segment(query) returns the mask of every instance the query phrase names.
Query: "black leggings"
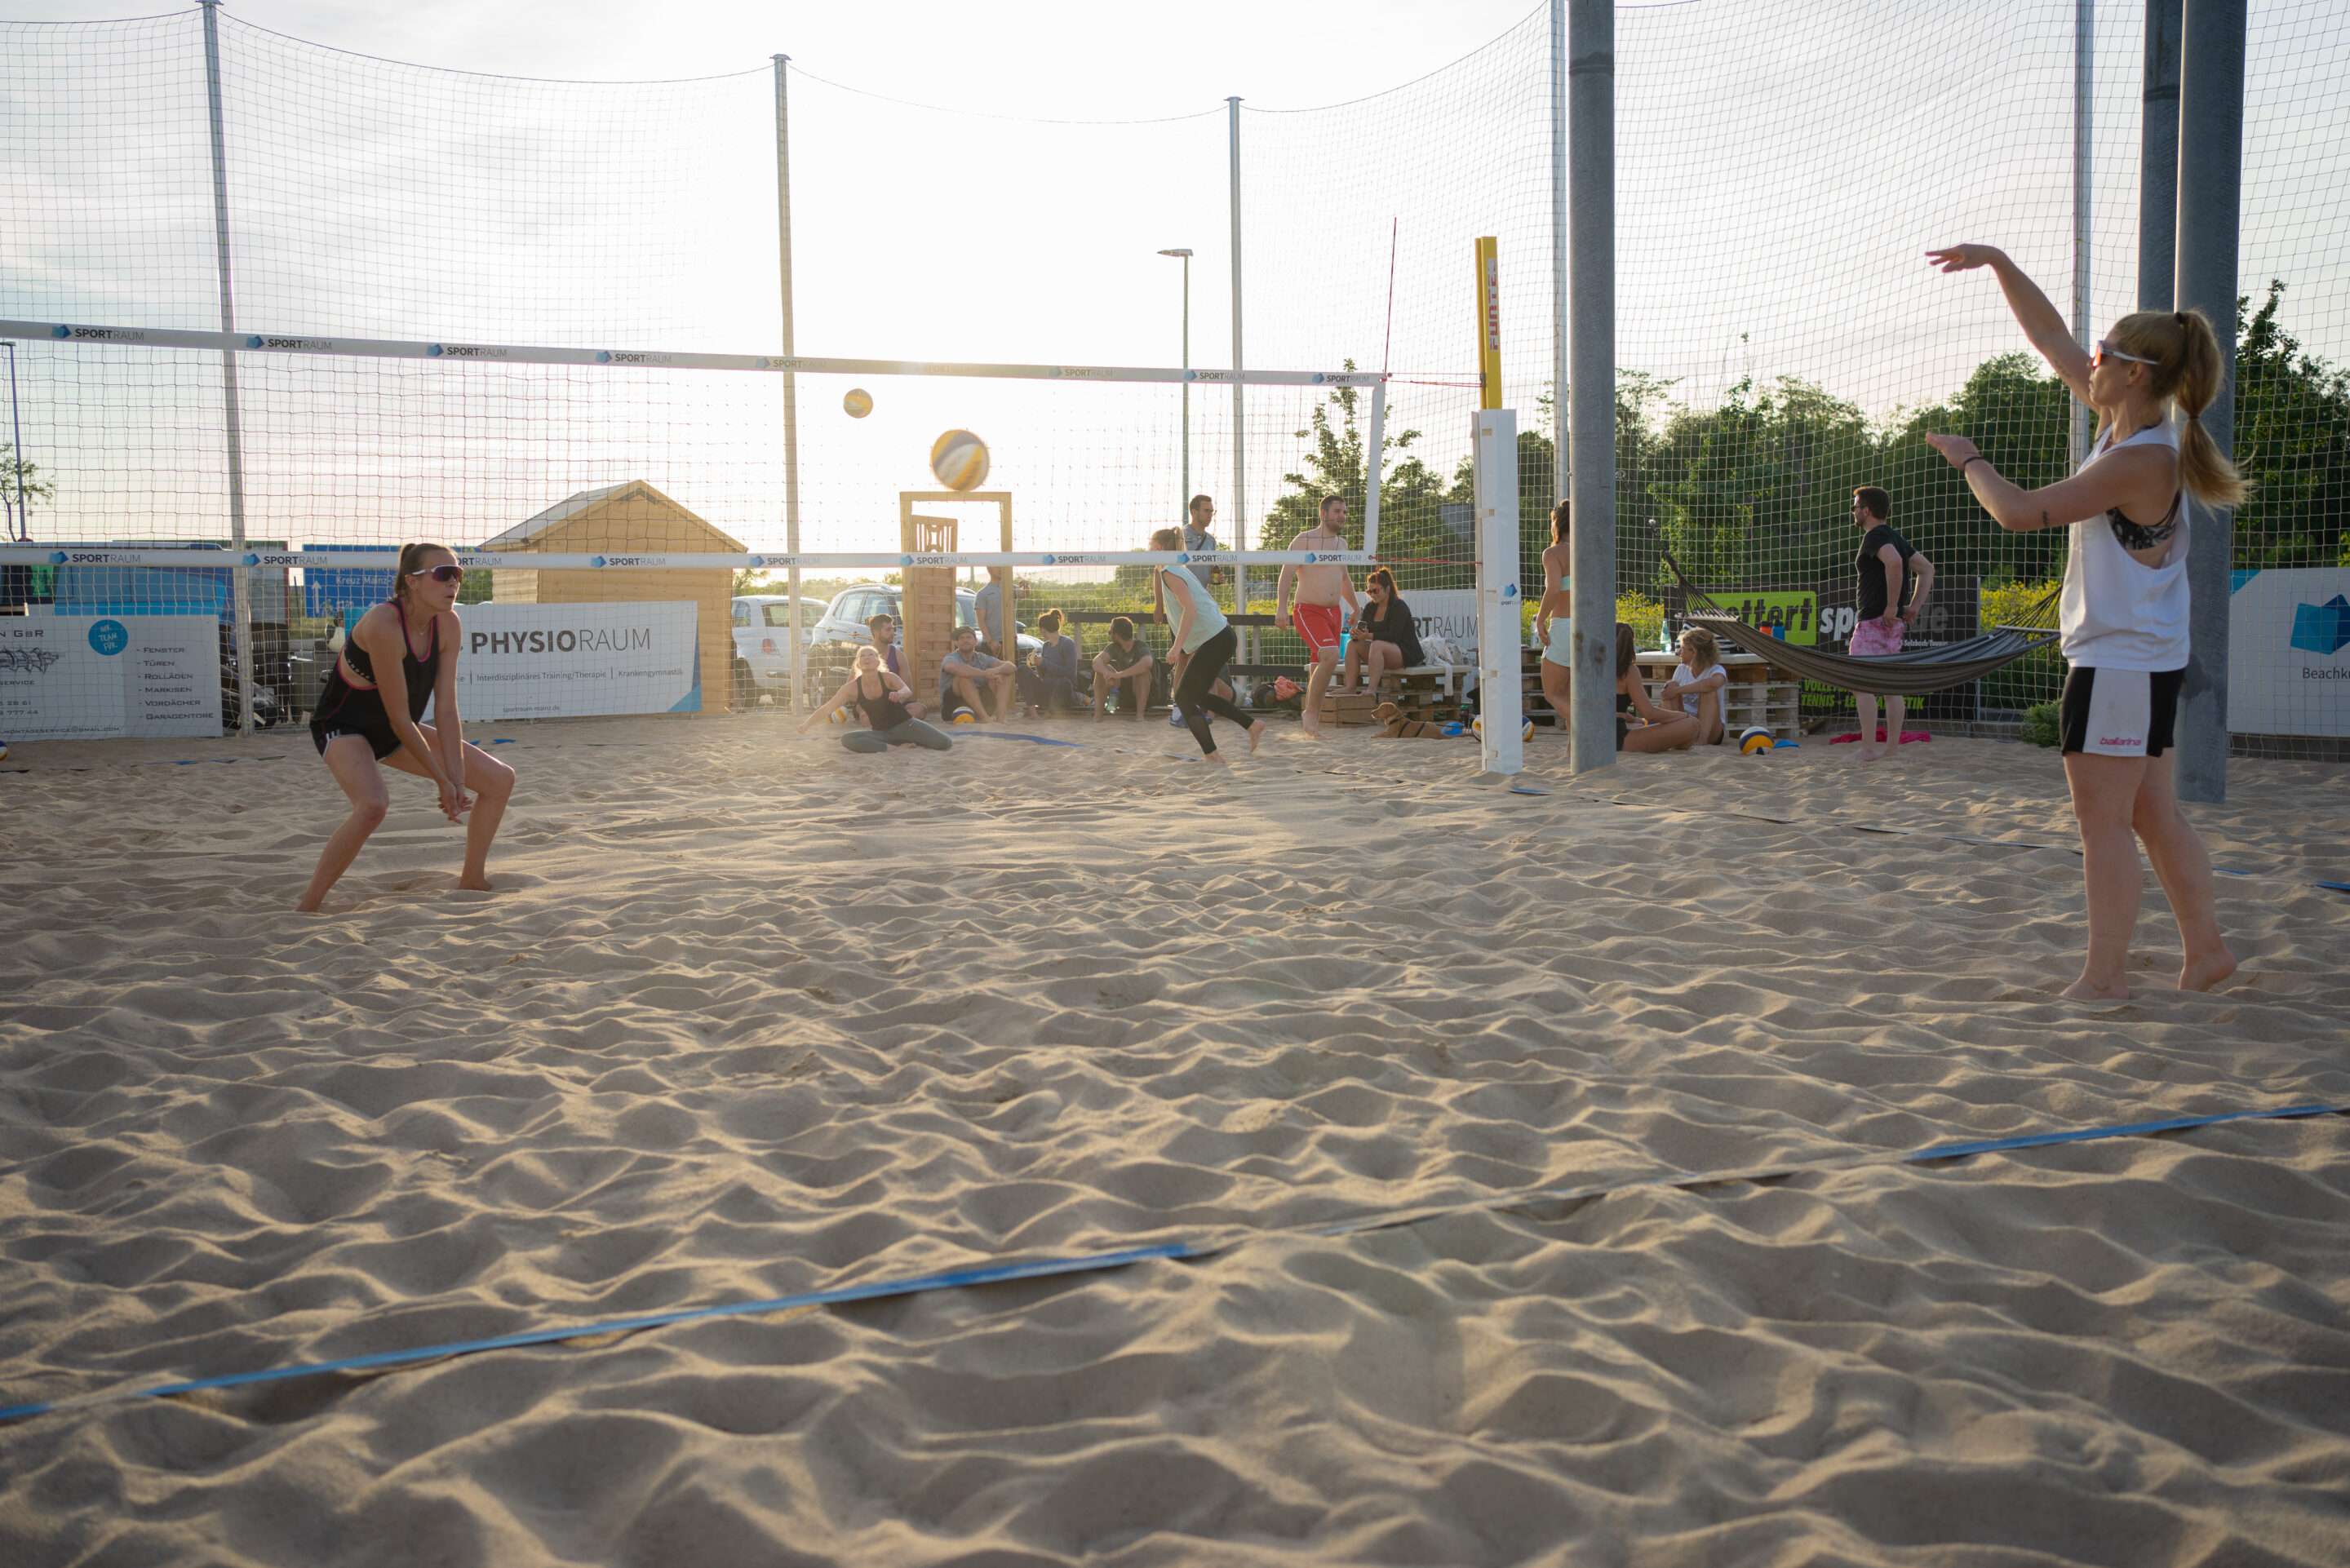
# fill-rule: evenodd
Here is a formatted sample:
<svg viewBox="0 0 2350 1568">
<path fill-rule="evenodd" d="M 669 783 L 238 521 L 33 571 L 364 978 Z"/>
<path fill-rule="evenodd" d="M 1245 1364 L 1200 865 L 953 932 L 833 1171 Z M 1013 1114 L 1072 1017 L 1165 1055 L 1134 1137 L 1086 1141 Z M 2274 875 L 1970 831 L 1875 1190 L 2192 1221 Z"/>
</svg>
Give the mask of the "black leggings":
<svg viewBox="0 0 2350 1568">
<path fill-rule="evenodd" d="M 945 751 L 952 748 L 950 737 L 920 720 L 910 719 L 887 730 L 852 730 L 840 736 L 841 744 L 852 753 L 880 753 L 896 745 L 913 744 L 935 751 Z"/>
<path fill-rule="evenodd" d="M 1213 686 L 1237 650 L 1236 632 L 1228 625 L 1192 652 L 1173 698 L 1186 725 L 1205 754 L 1213 754 L 1217 749 L 1209 731 L 1211 713 L 1246 728 L 1253 722 L 1231 701 L 1213 693 Z"/>
</svg>

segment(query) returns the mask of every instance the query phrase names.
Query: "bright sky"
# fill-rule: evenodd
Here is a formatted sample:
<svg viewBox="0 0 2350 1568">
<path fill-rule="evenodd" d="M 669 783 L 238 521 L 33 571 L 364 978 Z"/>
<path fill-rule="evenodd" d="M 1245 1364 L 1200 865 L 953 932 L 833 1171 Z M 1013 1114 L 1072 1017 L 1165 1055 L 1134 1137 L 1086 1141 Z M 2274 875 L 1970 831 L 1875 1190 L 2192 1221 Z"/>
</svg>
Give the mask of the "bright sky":
<svg viewBox="0 0 2350 1568">
<path fill-rule="evenodd" d="M 1224 96 L 1243 97 L 1249 363 L 1321 369 L 1345 356 L 1425 377 L 1469 369 L 1469 244 L 1502 234 L 1509 396 L 1528 422 L 1549 379 L 1548 147 L 1543 137 L 1542 30 L 1529 0 L 1356 0 L 1348 5 L 1210 0 L 1180 8 L 904 0 L 887 8 L 713 4 L 242 4 L 232 5 L 232 184 L 276 193 L 236 210 L 241 328 L 764 352 L 776 338 L 770 54 L 791 54 L 797 348 L 827 355 L 1150 365 L 1178 358 L 1181 269 L 1158 248 L 1191 246 L 1192 363 L 1231 362 Z M 2022 346 L 1988 282 L 1931 278 L 1917 253 L 1960 237 L 2005 243 L 2067 304 L 2071 5 L 2054 0 L 1693 0 L 1619 9 L 1619 357 L 1703 406 L 1741 374 L 1807 376 L 1876 414 L 1950 393 L 1986 354 Z M 330 381 L 244 356 L 255 537 L 398 537 L 421 514 L 480 538 L 581 487 L 648 476 L 755 547 L 778 547 L 775 393 L 761 378 L 482 375 L 463 384 L 396 363 L 338 364 Z M 21 57 L 0 79 L 62 84 L 43 130 L 0 149 L 0 316 L 213 326 L 209 199 L 200 121 L 201 63 L 169 23 L 92 64 Z M 839 386 L 802 379 L 802 488 L 809 548 L 875 543 L 937 430 L 963 423 L 986 434 L 1038 547 L 1126 548 L 1181 494 L 1176 394 L 882 380 L 868 421 L 838 414 Z M 2288 318 L 2319 351 L 2350 355 L 2350 23 L 2314 0 L 2256 3 L 2243 286 L 2288 276 Z M 27 444 L 96 530 L 204 535 L 217 515 L 213 365 L 186 355 L 113 382 L 57 355 L 33 356 Z M 2094 321 L 2128 309 L 2134 281 L 2137 0 L 2100 0 Z M 1278 490 L 1313 395 L 1258 391 L 1248 404 L 1249 514 Z M 1470 406 L 1458 388 L 1398 384 L 1393 416 L 1449 473 Z M 1230 492 L 1229 398 L 1202 390 L 1191 405 L 1192 487 Z M 101 20 L 119 5 L 0 0 L 14 19 Z M 657 89 L 487 82 L 450 70 L 589 82 L 723 77 Z M 441 70 L 402 70 L 253 36 L 253 28 Z M 968 112 L 941 114 L 842 91 L 827 82 Z M 1018 124 L 1190 116 L 1161 124 Z"/>
</svg>

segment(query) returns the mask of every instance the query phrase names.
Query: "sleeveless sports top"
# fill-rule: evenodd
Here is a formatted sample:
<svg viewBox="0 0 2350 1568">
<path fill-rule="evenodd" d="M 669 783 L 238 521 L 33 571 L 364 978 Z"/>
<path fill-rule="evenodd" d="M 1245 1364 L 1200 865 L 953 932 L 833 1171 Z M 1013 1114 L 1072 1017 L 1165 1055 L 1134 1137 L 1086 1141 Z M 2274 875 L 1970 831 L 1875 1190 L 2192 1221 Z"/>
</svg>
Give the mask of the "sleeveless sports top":
<svg viewBox="0 0 2350 1568">
<path fill-rule="evenodd" d="M 2176 491 L 2164 519 L 2151 526 L 2132 523 L 2116 509 L 2070 524 L 2068 555 L 2059 606 L 2062 652 L 2069 663 L 2094 668 L 2156 672 L 2184 669 L 2189 658 L 2189 588 L 2187 576 L 2188 529 L 2182 493 Z M 2136 445 L 2159 445 L 2176 452 L 2179 441 L 2175 427 L 2166 421 L 2117 442 L 2102 436 L 2082 466 L 2085 470 L 2112 452 Z M 2167 544 L 2169 549 L 2159 566 L 2147 566 L 2127 551 Z"/>
<path fill-rule="evenodd" d="M 318 707 L 323 713 L 336 711 L 346 696 L 369 698 L 380 707 L 380 680 L 372 667 L 371 656 L 355 637 L 347 640 L 338 663 L 329 673 Z M 428 650 L 421 659 L 415 652 L 403 611 L 390 600 L 402 631 L 404 648 L 401 670 L 411 719 L 421 718 L 432 695 L 438 674 L 439 657 L 437 616 L 432 622 Z M 346 679 L 343 665 L 359 678 L 359 684 Z"/>
<path fill-rule="evenodd" d="M 881 681 L 882 691 L 878 697 L 868 696 L 864 685 L 864 676 L 860 673 L 858 678 L 857 702 L 869 728 L 876 731 L 889 731 L 910 721 L 910 717 L 901 701 L 890 693 L 886 680 Z"/>
<path fill-rule="evenodd" d="M 1188 594 L 1193 611 L 1189 632 L 1181 650 L 1187 654 L 1194 653 L 1210 639 L 1228 628 L 1230 622 L 1209 593 L 1198 585 L 1189 573 L 1174 567 L 1160 566 L 1159 570 L 1170 586 L 1165 591 L 1171 599 L 1180 592 Z"/>
</svg>

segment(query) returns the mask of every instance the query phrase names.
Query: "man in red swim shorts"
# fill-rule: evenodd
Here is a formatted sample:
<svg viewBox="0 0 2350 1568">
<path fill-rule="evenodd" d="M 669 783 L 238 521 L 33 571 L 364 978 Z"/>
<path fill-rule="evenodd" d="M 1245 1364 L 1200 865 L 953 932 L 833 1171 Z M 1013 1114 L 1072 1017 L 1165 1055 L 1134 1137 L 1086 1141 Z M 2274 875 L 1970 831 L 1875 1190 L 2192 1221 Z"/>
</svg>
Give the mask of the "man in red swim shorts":
<svg viewBox="0 0 2350 1568">
<path fill-rule="evenodd" d="M 1291 627 L 1305 641 L 1313 662 L 1302 714 L 1303 728 L 1309 737 L 1320 738 L 1321 699 L 1335 672 L 1343 626 L 1341 600 L 1349 617 L 1358 608 L 1358 596 L 1347 568 L 1342 563 L 1284 566 L 1280 571 L 1277 593 L 1277 620 Z M 1319 553 L 1348 549 L 1345 533 L 1347 504 L 1342 496 L 1324 495 L 1319 504 L 1316 527 L 1298 533 L 1286 548 L 1292 551 Z"/>
</svg>

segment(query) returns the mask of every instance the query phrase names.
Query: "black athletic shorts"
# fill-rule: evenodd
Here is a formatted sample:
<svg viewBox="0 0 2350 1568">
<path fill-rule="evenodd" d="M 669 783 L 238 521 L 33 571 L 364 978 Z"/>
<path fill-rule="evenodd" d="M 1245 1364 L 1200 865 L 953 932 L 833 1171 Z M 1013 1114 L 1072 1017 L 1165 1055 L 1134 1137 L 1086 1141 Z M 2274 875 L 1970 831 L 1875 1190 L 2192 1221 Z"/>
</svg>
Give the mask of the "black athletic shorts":
<svg viewBox="0 0 2350 1568">
<path fill-rule="evenodd" d="M 2074 666 L 2068 671 L 2061 699 L 2061 733 L 2063 753 L 2129 757 L 2158 757 L 2173 745 L 2177 709 L 2185 670 L 2150 672 Z"/>
<path fill-rule="evenodd" d="M 380 762 L 401 749 L 401 742 L 392 730 L 379 702 L 373 705 L 373 713 L 367 712 L 361 705 L 347 701 L 339 711 L 327 717 L 312 719 L 310 728 L 315 745 L 322 755 L 330 741 L 343 735 L 358 735 L 369 741 L 375 758 Z"/>
</svg>

